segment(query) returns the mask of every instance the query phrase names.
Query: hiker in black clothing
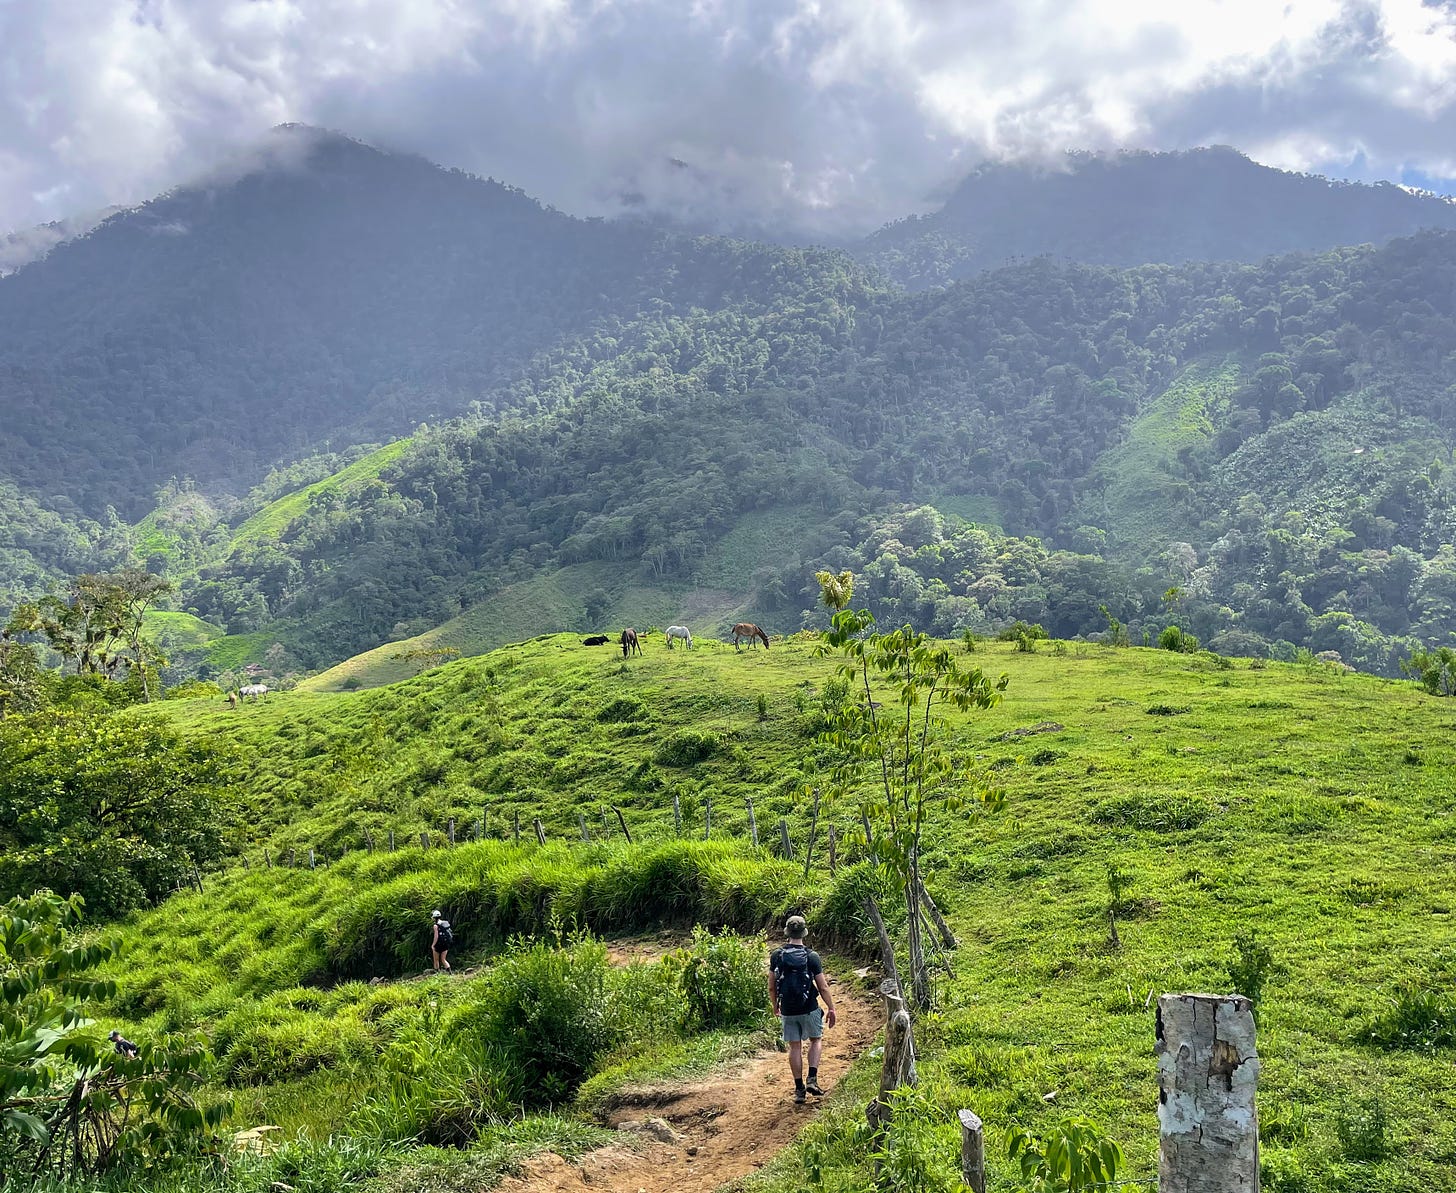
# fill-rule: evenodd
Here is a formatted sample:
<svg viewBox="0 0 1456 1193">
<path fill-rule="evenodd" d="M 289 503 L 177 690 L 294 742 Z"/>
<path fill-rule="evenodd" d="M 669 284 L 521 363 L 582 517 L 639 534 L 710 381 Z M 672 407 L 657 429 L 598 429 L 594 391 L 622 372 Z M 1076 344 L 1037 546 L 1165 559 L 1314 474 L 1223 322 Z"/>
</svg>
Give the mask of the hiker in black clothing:
<svg viewBox="0 0 1456 1193">
<path fill-rule="evenodd" d="M 109 1033 L 109 1038 L 113 1044 L 115 1052 L 129 1059 L 135 1059 L 139 1054 L 139 1049 L 137 1045 L 121 1035 L 118 1030 L 114 1029 Z"/>
<path fill-rule="evenodd" d="M 772 952 L 769 961 L 768 989 L 774 1013 L 782 1019 L 784 1041 L 788 1044 L 790 1066 L 795 1082 L 794 1102 L 803 1104 L 807 1094 L 823 1096 L 817 1080 L 826 1012 L 828 1026 L 832 1028 L 837 1020 L 834 1002 L 820 957 L 804 945 L 807 927 L 803 916 L 793 915 L 785 922 L 787 944 Z M 807 1083 L 804 1078 L 803 1042 L 809 1040 Z M 825 1012 L 818 1009 L 817 1000 L 822 994 L 825 1004 Z"/>
<path fill-rule="evenodd" d="M 440 910 L 432 910 L 432 935 L 431 946 L 434 968 L 437 972 L 443 968 L 447 973 L 452 971 L 448 958 L 448 952 L 454 942 L 453 930 L 449 921 L 442 918 Z"/>
</svg>

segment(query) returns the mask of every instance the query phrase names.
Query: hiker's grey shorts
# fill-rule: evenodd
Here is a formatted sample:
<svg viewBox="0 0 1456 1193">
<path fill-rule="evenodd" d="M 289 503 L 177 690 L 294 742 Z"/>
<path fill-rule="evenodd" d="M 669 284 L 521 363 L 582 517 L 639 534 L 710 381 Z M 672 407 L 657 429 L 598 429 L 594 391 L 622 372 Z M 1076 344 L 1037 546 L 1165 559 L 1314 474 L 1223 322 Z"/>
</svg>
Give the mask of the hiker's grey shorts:
<svg viewBox="0 0 1456 1193">
<path fill-rule="evenodd" d="M 800 1015 L 782 1015 L 783 1039 L 788 1042 L 820 1039 L 823 1034 L 823 1011 L 819 1007 L 809 1013 Z"/>
</svg>

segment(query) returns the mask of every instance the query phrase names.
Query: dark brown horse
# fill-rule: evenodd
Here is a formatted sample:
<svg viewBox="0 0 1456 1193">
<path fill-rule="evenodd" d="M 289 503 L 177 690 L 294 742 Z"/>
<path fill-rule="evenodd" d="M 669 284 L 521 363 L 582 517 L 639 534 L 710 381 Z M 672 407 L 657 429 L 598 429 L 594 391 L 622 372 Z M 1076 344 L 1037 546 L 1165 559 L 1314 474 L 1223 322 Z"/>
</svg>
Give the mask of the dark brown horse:
<svg viewBox="0 0 1456 1193">
<path fill-rule="evenodd" d="M 629 627 L 624 629 L 621 633 L 619 641 L 625 658 L 629 657 L 633 652 L 641 656 L 642 650 L 638 635 L 635 629 Z"/>
<path fill-rule="evenodd" d="M 755 640 L 761 640 L 766 650 L 769 646 L 769 639 L 767 635 L 758 625 L 747 622 L 735 624 L 732 628 L 735 644 L 735 650 L 739 649 L 740 640 L 748 639 L 751 649 L 755 644 Z"/>
</svg>

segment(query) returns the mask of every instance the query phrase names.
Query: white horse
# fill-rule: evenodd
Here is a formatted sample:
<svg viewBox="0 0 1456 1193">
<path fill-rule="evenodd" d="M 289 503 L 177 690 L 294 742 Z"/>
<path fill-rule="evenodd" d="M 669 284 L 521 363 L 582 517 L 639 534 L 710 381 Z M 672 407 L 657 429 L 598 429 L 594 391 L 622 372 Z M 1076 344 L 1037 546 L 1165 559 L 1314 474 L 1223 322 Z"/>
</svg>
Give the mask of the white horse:
<svg viewBox="0 0 1456 1193">
<path fill-rule="evenodd" d="M 691 632 L 686 626 L 668 626 L 665 631 L 666 642 L 668 649 L 673 649 L 674 639 L 680 639 L 685 640 L 688 649 L 692 649 L 693 643 Z"/>
<path fill-rule="evenodd" d="M 253 697 L 255 701 L 259 700 L 265 697 L 269 690 L 268 686 L 261 684 L 245 685 L 239 689 L 239 696 L 242 698 Z"/>
</svg>

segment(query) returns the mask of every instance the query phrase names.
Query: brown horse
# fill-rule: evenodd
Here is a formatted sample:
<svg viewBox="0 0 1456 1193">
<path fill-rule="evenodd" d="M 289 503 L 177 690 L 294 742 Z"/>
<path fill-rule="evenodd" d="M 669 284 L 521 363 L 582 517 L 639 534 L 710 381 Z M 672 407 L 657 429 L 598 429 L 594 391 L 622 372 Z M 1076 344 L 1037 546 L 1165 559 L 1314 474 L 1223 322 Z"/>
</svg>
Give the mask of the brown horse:
<svg viewBox="0 0 1456 1193">
<path fill-rule="evenodd" d="M 629 627 L 624 629 L 621 633 L 619 641 L 625 658 L 629 657 L 633 652 L 641 656 L 642 650 L 638 635 L 635 629 Z"/>
<path fill-rule="evenodd" d="M 740 640 L 748 639 L 751 649 L 754 645 L 756 640 L 761 640 L 766 650 L 769 646 L 769 639 L 767 635 L 758 625 L 747 622 L 735 624 L 732 628 L 735 644 L 735 650 L 739 649 Z"/>
</svg>

